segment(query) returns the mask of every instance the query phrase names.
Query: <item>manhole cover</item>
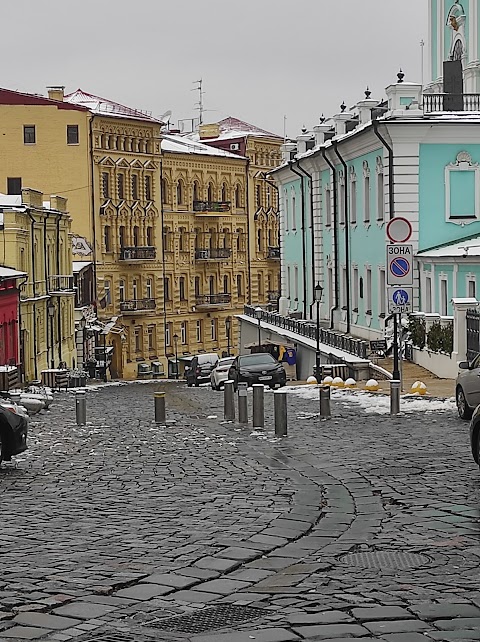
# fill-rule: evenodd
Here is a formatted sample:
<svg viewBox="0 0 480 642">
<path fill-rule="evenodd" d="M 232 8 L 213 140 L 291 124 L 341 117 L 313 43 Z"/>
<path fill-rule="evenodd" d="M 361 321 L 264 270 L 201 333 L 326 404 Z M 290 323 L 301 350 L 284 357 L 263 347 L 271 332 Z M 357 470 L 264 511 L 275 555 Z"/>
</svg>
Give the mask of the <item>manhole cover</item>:
<svg viewBox="0 0 480 642">
<path fill-rule="evenodd" d="M 245 622 L 257 619 L 265 615 L 265 610 L 256 608 L 232 605 L 223 605 L 216 607 L 208 608 L 193 614 L 177 616 L 155 621 L 147 625 L 149 626 L 171 632 L 194 633 L 200 633 L 227 627 L 238 623 Z"/>
<path fill-rule="evenodd" d="M 396 466 L 384 466 L 384 467 L 371 468 L 369 472 L 374 475 L 379 477 L 386 476 L 403 476 L 416 475 L 420 474 L 424 472 L 421 468 L 416 467 Z"/>
<path fill-rule="evenodd" d="M 404 570 L 418 568 L 426 565 L 430 563 L 430 558 L 422 554 L 391 551 L 376 551 L 374 552 L 361 552 L 344 555 L 339 559 L 343 564 L 359 568 L 376 568 L 381 569 Z"/>
</svg>

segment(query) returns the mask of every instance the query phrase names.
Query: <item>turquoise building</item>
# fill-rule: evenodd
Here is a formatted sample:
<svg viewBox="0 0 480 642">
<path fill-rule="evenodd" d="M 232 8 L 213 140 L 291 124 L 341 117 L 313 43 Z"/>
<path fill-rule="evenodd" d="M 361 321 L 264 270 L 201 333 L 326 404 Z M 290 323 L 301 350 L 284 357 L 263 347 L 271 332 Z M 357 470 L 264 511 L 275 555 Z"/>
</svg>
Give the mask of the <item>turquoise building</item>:
<svg viewBox="0 0 480 642">
<path fill-rule="evenodd" d="M 403 72 L 399 73 L 396 82 L 386 87 L 387 100 L 377 101 L 368 91 L 350 112 L 343 103 L 339 112 L 283 147 L 283 164 L 271 174 L 279 186 L 281 206 L 282 311 L 296 312 L 304 318 L 315 318 L 314 287 L 318 283 L 324 288 L 320 314 L 322 324 L 365 339 L 374 339 L 383 336 L 388 309 L 387 223 L 393 217 L 404 217 L 412 227 L 414 300 L 413 310 L 452 315 L 452 298 L 476 296 L 480 267 L 480 209 L 480 0 L 467 0 L 461 3 L 450 0 L 429 0 L 431 82 L 424 88 L 421 84 L 406 82 Z"/>
</svg>

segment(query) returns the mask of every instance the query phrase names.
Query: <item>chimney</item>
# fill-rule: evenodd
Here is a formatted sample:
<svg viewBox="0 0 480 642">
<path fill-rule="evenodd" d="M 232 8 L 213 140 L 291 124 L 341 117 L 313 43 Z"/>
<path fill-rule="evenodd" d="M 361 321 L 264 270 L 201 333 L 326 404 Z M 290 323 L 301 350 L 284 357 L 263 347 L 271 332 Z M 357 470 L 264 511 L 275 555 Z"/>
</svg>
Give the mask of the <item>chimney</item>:
<svg viewBox="0 0 480 642">
<path fill-rule="evenodd" d="M 296 144 L 292 142 L 286 142 L 281 146 L 282 159 L 284 163 L 294 160 L 295 155 L 297 148 Z"/>
<path fill-rule="evenodd" d="M 200 140 L 209 139 L 214 139 L 220 137 L 220 126 L 216 123 L 211 124 L 203 124 L 199 126 L 199 134 Z"/>
<path fill-rule="evenodd" d="M 325 123 L 325 118 L 322 113 L 322 117 L 320 119 L 320 125 L 314 127 L 313 129 L 315 137 L 315 146 L 318 147 L 325 143 L 325 134 L 331 130 L 331 126 L 326 124 Z"/>
<path fill-rule="evenodd" d="M 359 124 L 361 125 L 370 122 L 372 119 L 372 109 L 378 106 L 378 101 L 370 98 L 371 92 L 367 86 L 365 93 L 365 99 L 357 103 L 356 107 L 359 113 Z"/>
<path fill-rule="evenodd" d="M 333 119 L 335 123 L 335 135 L 337 136 L 346 134 L 346 126 L 347 122 L 353 118 L 353 114 L 346 112 L 346 106 L 344 102 L 341 106 L 341 113 L 334 115 Z"/>
<path fill-rule="evenodd" d="M 48 97 L 49 99 L 61 102 L 65 101 L 64 100 L 64 95 L 65 87 L 63 86 L 49 86 L 51 87 L 47 87 L 48 93 Z"/>
</svg>

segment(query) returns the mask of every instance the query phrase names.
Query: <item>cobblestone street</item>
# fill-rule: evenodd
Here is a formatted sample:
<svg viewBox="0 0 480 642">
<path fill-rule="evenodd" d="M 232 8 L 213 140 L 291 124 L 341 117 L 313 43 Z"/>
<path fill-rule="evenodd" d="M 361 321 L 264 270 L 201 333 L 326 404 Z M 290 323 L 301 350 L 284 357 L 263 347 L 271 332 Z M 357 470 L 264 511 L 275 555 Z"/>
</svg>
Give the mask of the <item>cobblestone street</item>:
<svg viewBox="0 0 480 642">
<path fill-rule="evenodd" d="M 480 640 L 480 475 L 469 450 L 468 424 L 458 419 L 452 405 L 431 402 L 431 410 L 415 410 L 396 418 L 369 412 L 368 403 L 353 404 L 346 395 L 334 399 L 332 421 L 318 422 L 316 402 L 295 391 L 289 393 L 289 438 L 274 439 L 272 420 L 273 394 L 266 394 L 267 426 L 264 432 L 223 422 L 223 395 L 204 387 L 188 390 L 184 384 L 166 383 L 168 418 L 177 422 L 163 429 L 153 422 L 153 394 L 159 383 L 110 386 L 87 392 L 88 426 L 76 427 L 74 394 L 58 393 L 51 411 L 31 420 L 28 451 L 0 470 L 3 517 L 1 540 L 0 639 L 99 642 L 187 641 L 198 642 L 286 642 L 294 640 L 413 642 L 429 640 Z"/>
</svg>

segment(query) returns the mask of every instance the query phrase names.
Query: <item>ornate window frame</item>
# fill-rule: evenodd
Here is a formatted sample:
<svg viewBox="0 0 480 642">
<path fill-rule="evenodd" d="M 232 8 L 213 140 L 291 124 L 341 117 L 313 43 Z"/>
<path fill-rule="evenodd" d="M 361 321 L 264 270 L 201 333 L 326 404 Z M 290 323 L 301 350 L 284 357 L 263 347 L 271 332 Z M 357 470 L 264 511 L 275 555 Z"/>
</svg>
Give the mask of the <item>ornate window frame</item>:
<svg viewBox="0 0 480 642">
<path fill-rule="evenodd" d="M 474 163 L 470 154 L 465 151 L 457 153 L 456 162 L 446 166 L 445 171 L 445 200 L 446 222 L 454 224 L 464 226 L 480 220 L 480 168 L 478 163 Z M 451 208 L 451 176 L 453 172 L 468 172 L 474 174 L 475 194 L 474 202 L 475 206 L 474 212 L 470 215 L 459 216 L 452 213 Z"/>
</svg>

